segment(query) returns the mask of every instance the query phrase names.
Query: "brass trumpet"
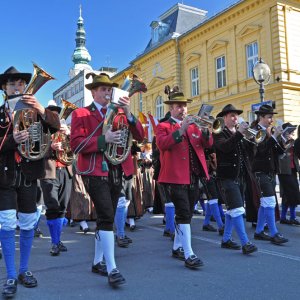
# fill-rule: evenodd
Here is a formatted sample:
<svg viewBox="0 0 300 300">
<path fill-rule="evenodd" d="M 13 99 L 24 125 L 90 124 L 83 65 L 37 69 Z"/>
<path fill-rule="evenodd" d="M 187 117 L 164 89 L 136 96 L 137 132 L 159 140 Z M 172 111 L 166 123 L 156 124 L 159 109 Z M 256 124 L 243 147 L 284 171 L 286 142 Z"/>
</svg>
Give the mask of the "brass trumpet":
<svg viewBox="0 0 300 300">
<path fill-rule="evenodd" d="M 261 129 L 262 130 L 257 130 L 250 128 L 248 128 L 245 133 L 245 139 L 251 142 L 255 142 L 253 143 L 258 144 L 262 142 L 263 142 L 266 137 L 266 131 Z"/>
<path fill-rule="evenodd" d="M 213 133 L 218 134 L 224 129 L 225 123 L 224 125 L 224 120 L 223 118 L 209 119 L 205 117 L 201 117 L 196 115 L 189 115 L 186 117 L 192 119 L 195 125 L 200 129 L 207 128 L 208 126 L 212 128 Z"/>
</svg>

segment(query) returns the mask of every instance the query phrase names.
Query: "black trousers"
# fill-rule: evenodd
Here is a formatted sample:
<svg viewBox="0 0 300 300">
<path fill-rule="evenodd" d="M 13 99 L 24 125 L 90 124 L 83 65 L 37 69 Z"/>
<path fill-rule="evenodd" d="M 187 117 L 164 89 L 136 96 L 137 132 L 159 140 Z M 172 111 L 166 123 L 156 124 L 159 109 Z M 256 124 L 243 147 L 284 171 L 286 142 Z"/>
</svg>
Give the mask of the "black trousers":
<svg viewBox="0 0 300 300">
<path fill-rule="evenodd" d="M 0 187 L 0 211 L 13 209 L 17 210 L 22 213 L 32 213 L 36 212 L 37 185 L 37 180 L 30 181 L 26 180 L 22 172 L 18 168 L 16 175 L 16 181 L 14 185 L 10 187 L 4 188 L 6 187 Z"/>
<path fill-rule="evenodd" d="M 117 206 L 118 201 L 122 188 L 122 175 L 120 170 L 116 170 L 118 174 L 113 174 L 110 171 L 108 177 L 94 176 L 82 176 L 83 181 L 86 189 L 90 196 L 94 204 L 96 210 L 97 216 L 97 230 L 112 231 L 113 229 L 114 218 Z"/>
<path fill-rule="evenodd" d="M 59 218 L 63 218 L 65 215 L 70 197 L 72 184 L 72 180 L 70 177 L 66 168 L 56 168 L 56 179 L 44 179 L 40 180 L 40 184 L 43 192 L 44 201 L 46 208 L 46 216 L 47 220 Z"/>
<path fill-rule="evenodd" d="M 219 178 L 217 180 L 218 187 L 224 201 L 228 210 L 235 209 L 235 208 L 244 207 L 245 197 L 245 187 L 246 189 L 245 181 L 243 177 L 240 178 L 235 179 L 231 179 Z"/>
<path fill-rule="evenodd" d="M 269 174 L 262 172 L 255 172 L 255 176 L 257 180 L 257 182 L 260 188 L 261 192 L 261 197 L 266 197 L 275 196 L 276 194 L 275 190 L 276 184 L 275 174 L 269 173 L 271 174 Z"/>
<path fill-rule="evenodd" d="M 193 214 L 195 201 L 198 199 L 199 193 L 199 184 L 186 185 L 174 184 L 170 184 L 170 198 L 174 204 L 175 208 L 175 220 L 177 224 L 190 224 Z"/>
</svg>

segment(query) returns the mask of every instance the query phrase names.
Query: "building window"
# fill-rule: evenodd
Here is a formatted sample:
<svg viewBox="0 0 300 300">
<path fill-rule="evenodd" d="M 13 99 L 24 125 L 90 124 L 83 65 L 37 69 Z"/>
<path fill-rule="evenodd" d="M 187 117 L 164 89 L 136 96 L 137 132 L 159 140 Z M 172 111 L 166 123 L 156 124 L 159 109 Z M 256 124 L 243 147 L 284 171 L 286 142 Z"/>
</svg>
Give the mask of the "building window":
<svg viewBox="0 0 300 300">
<path fill-rule="evenodd" d="M 82 81 L 80 81 L 80 91 L 82 91 L 84 87 L 84 82 Z"/>
<path fill-rule="evenodd" d="M 216 65 L 217 83 L 217 88 L 221 88 L 225 86 L 226 86 L 226 65 L 225 56 L 221 56 L 221 57 L 216 58 Z"/>
<path fill-rule="evenodd" d="M 139 111 L 142 112 L 143 110 L 143 104 L 142 93 L 139 93 Z"/>
<path fill-rule="evenodd" d="M 158 96 L 156 99 L 156 117 L 158 120 L 163 118 L 164 116 L 164 108 L 162 96 Z"/>
<path fill-rule="evenodd" d="M 198 67 L 196 67 L 190 70 L 191 84 L 191 96 L 193 97 L 199 95 L 199 82 Z"/>
<path fill-rule="evenodd" d="M 257 42 L 254 42 L 247 45 L 246 46 L 247 67 L 247 78 L 252 78 L 252 70 L 254 65 L 258 60 L 258 46 Z"/>
</svg>

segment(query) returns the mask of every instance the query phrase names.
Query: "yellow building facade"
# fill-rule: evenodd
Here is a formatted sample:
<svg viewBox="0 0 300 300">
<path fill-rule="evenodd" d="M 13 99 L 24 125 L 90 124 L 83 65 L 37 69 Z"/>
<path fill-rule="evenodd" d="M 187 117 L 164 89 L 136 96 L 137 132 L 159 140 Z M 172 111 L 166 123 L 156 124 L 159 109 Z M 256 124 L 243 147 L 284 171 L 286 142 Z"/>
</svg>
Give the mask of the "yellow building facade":
<svg viewBox="0 0 300 300">
<path fill-rule="evenodd" d="M 244 110 L 243 119 L 252 121 L 253 115 L 251 105 L 260 102 L 259 87 L 252 77 L 252 66 L 260 57 L 270 66 L 271 74 L 269 84 L 265 86 L 265 100 L 273 100 L 277 113 L 276 118 L 296 124 L 300 124 L 300 19 L 300 0 L 288 0 L 284 1 L 268 0 L 244 0 L 237 3 L 229 8 L 210 18 L 182 34 L 175 34 L 164 42 L 155 45 L 131 62 L 129 67 L 115 75 L 113 79 L 121 83 L 125 74 L 135 73 L 143 79 L 149 89 L 144 95 L 135 95 L 132 99 L 132 109 L 136 115 L 140 110 L 144 113 L 149 112 L 159 118 L 168 111 L 168 106 L 161 103 L 168 98 L 164 93 L 164 88 L 167 84 L 171 87 L 178 85 L 187 97 L 194 100 L 188 107 L 189 113 L 196 114 L 203 103 L 215 106 L 212 113 L 214 117 L 226 104 L 231 103 Z M 184 9 L 188 10 L 188 6 L 178 5 L 172 9 Z"/>
</svg>

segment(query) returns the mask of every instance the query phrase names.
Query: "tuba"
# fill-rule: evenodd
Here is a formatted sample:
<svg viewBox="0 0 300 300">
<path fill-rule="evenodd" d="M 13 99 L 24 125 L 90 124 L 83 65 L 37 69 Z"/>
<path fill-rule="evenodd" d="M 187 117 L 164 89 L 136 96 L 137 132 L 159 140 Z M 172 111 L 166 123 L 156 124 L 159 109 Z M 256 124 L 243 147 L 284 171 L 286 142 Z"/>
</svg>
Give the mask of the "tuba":
<svg viewBox="0 0 300 300">
<path fill-rule="evenodd" d="M 64 133 L 60 132 L 56 132 L 53 137 L 53 141 L 57 142 L 61 142 L 63 151 L 60 151 L 56 150 L 56 156 L 58 161 L 68 166 L 72 164 L 72 160 L 73 161 L 75 156 L 71 149 L 70 142 L 70 136 Z M 60 120 L 62 125 L 65 121 L 73 111 L 77 109 L 78 107 L 72 103 L 69 102 L 63 99 L 62 100 L 62 105 L 63 107 L 59 115 Z"/>
<path fill-rule="evenodd" d="M 125 114 L 121 107 L 117 107 L 112 103 L 110 103 L 104 120 L 102 134 L 105 134 L 110 127 L 114 131 L 121 130 L 121 144 L 108 143 L 106 151 L 104 153 L 107 159 L 111 164 L 116 165 L 120 164 L 125 161 L 129 154 L 131 150 L 132 140 L 132 135 L 129 129 L 129 125 Z M 146 92 L 147 88 L 144 82 L 139 78 L 135 75 L 133 75 L 132 80 L 128 75 L 126 78 L 121 88 L 122 89 L 128 91 L 128 96 L 130 97 L 138 92 Z"/>
<path fill-rule="evenodd" d="M 29 137 L 26 141 L 19 144 L 18 149 L 20 153 L 23 157 L 28 159 L 32 161 L 38 160 L 44 157 L 48 150 L 50 146 L 51 140 L 51 135 L 49 129 L 46 133 L 42 124 L 38 119 L 37 113 L 35 109 L 31 108 L 24 108 L 15 111 L 14 118 L 14 127 L 18 128 L 18 130 L 27 130 L 29 133 Z M 22 94 L 30 94 L 34 95 L 47 81 L 54 79 L 54 78 L 38 66 L 35 64 L 33 64 L 34 70 L 33 75 L 31 80 Z"/>
</svg>

